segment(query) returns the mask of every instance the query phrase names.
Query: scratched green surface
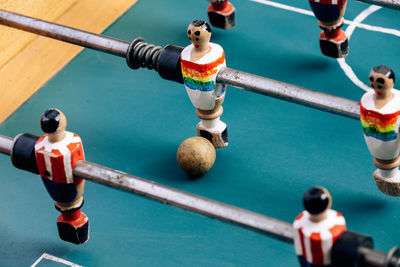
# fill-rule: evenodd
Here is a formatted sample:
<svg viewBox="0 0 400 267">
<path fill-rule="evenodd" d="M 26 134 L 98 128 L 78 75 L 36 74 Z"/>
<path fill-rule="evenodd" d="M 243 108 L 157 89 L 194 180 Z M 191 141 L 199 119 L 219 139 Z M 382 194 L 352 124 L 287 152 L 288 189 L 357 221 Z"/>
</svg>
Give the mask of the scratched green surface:
<svg viewBox="0 0 400 267">
<path fill-rule="evenodd" d="M 372 235 L 377 249 L 385 251 L 400 243 L 399 213 L 400 199 L 384 196 L 377 189 L 372 178 L 373 166 L 357 121 L 333 115 L 232 88 L 228 89 L 222 118 L 229 126 L 230 145 L 217 152 L 217 160 L 212 170 L 202 178 L 191 181 L 178 167 L 175 158 L 176 149 L 184 139 L 194 135 L 197 118 L 182 85 L 162 80 L 154 71 L 128 69 L 124 59 L 86 49 L 5 122 L 0 127 L 0 133 L 11 137 L 22 132 L 41 134 L 38 121 L 42 112 L 49 107 L 59 107 L 68 117 L 68 129 L 79 134 L 82 138 L 88 160 L 203 196 L 221 201 L 290 222 L 302 210 L 301 199 L 304 191 L 314 185 L 327 186 L 334 198 L 333 207 L 343 213 L 350 229 Z M 6 156 L 0 158 L 2 187 L 0 198 L 0 266 L 29 266 L 45 252 L 83 266 L 297 266 L 292 245 L 279 242 L 267 236 L 124 192 L 90 183 L 86 185 L 84 211 L 91 220 L 91 236 L 88 243 L 78 246 L 59 241 L 55 222 L 58 214 L 38 177 L 13 168 Z M 224 47 L 229 67 L 348 98 L 358 100 L 363 92 L 347 78 L 335 60 L 322 56 L 319 51 L 317 21 L 312 17 L 246 0 L 234 1 L 237 11 L 237 26 L 229 31 L 214 29 L 213 40 Z M 141 0 L 103 34 L 126 40 L 141 36 L 151 43 L 187 45 L 185 31 L 189 21 L 206 18 L 207 1 Z M 350 40 L 350 53 L 346 60 L 360 79 L 366 83 L 369 71 L 374 65 L 387 64 L 400 74 L 399 60 L 400 50 L 399 37 L 385 33 L 356 29 Z M 370 15 L 363 23 L 394 29 L 400 26 L 400 14 L 394 10 L 382 9 Z M 345 18 L 352 20 L 369 5 L 351 1 Z M 278 0 L 285 4 L 309 10 L 307 0 Z"/>
</svg>

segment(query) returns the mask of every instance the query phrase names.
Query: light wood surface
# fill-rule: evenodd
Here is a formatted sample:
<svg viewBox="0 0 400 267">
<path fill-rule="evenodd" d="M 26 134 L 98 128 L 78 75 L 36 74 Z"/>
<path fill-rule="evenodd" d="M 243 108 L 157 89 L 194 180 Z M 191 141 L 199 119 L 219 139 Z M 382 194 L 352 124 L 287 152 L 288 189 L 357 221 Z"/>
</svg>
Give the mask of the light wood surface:
<svg viewBox="0 0 400 267">
<path fill-rule="evenodd" d="M 44 37 L 34 35 L 33 40 L 26 44 L 26 39 L 22 39 L 25 43 L 18 51 L 0 69 L 0 123 L 4 121 L 10 115 L 45 83 L 79 53 L 83 48 Z M 54 21 L 57 23 L 96 33 L 100 33 L 104 30 L 134 4 L 138 0 L 78 0 L 67 9 Z M 26 16 L 31 14 L 25 13 L 20 12 Z"/>
<path fill-rule="evenodd" d="M 47 0 L 38 0 L 34 1 L 30 0 L 0 0 L 0 9 L 1 9 L 39 18 L 49 21 L 55 21 L 73 5 L 78 1 L 76 0 L 65 0 L 61 1 Z M 0 67 L 4 66 L 8 61 L 12 58 L 23 48 L 36 37 L 36 35 L 7 27 L 3 26 L 0 26 Z"/>
</svg>

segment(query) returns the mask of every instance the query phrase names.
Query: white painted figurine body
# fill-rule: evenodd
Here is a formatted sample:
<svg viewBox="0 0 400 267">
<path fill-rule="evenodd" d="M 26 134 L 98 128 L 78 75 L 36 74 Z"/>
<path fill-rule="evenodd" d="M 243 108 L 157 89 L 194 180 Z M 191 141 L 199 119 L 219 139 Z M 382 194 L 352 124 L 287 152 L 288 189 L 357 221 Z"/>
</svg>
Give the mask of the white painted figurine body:
<svg viewBox="0 0 400 267">
<path fill-rule="evenodd" d="M 400 196 L 400 173 L 398 169 L 400 162 L 400 139 L 399 135 L 400 119 L 400 91 L 393 89 L 395 78 L 393 71 L 388 66 L 376 66 L 371 71 L 369 77 L 370 84 L 373 89 L 363 95 L 360 102 L 360 117 L 364 134 L 364 138 L 369 150 L 373 157 L 373 162 L 378 169 L 374 172 L 374 178 L 378 187 L 383 193 L 393 196 Z"/>
</svg>

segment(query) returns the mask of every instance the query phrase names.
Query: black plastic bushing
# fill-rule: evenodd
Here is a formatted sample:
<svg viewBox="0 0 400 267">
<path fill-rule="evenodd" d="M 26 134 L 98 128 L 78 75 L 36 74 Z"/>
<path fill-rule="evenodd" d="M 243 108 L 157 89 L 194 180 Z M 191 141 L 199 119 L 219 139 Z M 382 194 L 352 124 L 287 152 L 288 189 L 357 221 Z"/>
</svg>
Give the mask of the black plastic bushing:
<svg viewBox="0 0 400 267">
<path fill-rule="evenodd" d="M 31 172 L 39 175 L 39 171 L 37 165 L 35 153 L 35 144 L 39 138 L 38 136 L 29 133 L 25 133 L 17 136 L 15 139 L 12 150 L 11 156 L 10 156 L 12 164 L 17 168 Z"/>
<path fill-rule="evenodd" d="M 369 248 L 373 249 L 373 241 L 371 237 L 354 232 L 350 231 L 346 231 L 337 239 L 332 248 L 331 255 L 332 267 L 344 267 L 365 266 L 361 264 L 363 259 L 363 255 L 361 254 L 359 249 L 360 247 Z"/>
<path fill-rule="evenodd" d="M 179 46 L 173 45 L 168 45 L 163 48 L 163 50 L 158 60 L 158 72 L 161 77 L 165 79 L 181 83 L 183 83 L 182 73 L 181 69 L 180 56 L 181 53 L 184 48 Z"/>
</svg>

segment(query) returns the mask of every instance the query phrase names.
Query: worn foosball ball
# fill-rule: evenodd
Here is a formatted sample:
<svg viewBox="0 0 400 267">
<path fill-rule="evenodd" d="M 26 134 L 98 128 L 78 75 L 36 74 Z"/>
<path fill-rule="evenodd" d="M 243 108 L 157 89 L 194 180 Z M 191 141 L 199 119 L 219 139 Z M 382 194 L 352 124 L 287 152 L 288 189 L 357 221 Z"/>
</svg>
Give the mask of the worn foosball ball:
<svg viewBox="0 0 400 267">
<path fill-rule="evenodd" d="M 182 142 L 178 149 L 177 154 L 177 160 L 180 167 L 190 176 L 194 178 L 202 175 L 209 171 L 212 167 L 215 161 L 216 155 L 215 149 L 210 141 L 202 137 L 197 136 L 189 138 Z"/>
</svg>

